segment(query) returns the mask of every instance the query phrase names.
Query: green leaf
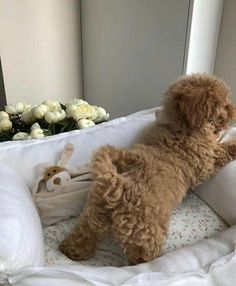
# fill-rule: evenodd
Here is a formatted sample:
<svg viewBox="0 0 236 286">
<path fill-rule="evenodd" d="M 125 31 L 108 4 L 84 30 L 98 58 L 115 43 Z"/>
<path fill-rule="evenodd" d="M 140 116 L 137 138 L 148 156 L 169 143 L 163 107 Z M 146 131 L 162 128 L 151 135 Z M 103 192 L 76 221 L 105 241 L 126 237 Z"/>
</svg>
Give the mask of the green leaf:
<svg viewBox="0 0 236 286">
<path fill-rule="evenodd" d="M 60 104 L 61 108 L 65 111 L 66 111 L 66 106 L 61 103 Z"/>
<path fill-rule="evenodd" d="M 9 141 L 13 140 L 12 139 L 12 137 L 9 132 L 1 132 L 0 135 L 0 142 Z"/>
<path fill-rule="evenodd" d="M 45 136 L 51 136 L 52 134 L 52 132 L 48 129 L 42 129 L 44 133 Z"/>
</svg>

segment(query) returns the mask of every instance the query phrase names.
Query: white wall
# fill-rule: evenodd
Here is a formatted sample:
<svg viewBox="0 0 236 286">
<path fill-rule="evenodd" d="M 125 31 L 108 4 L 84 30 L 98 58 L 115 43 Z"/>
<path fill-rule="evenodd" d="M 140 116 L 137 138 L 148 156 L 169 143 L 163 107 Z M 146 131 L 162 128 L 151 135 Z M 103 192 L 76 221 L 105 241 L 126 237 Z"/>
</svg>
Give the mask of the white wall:
<svg viewBox="0 0 236 286">
<path fill-rule="evenodd" d="M 193 6 L 191 27 L 190 31 L 189 46 L 187 62 L 186 74 L 192 73 L 201 72 L 214 73 L 215 60 L 220 26 L 223 4 L 224 0 L 195 0 Z"/>
<path fill-rule="evenodd" d="M 224 3 L 223 13 L 219 39 L 216 61 L 215 70 L 215 74 L 223 78 L 232 89 L 232 97 L 234 102 L 236 103 L 236 34 L 235 30 L 236 24 L 236 19 L 235 15 L 236 11 L 236 0 L 225 0 Z"/>
<path fill-rule="evenodd" d="M 5 86 L 8 103 L 24 100 L 30 103 L 39 103 L 45 99 L 57 99 L 64 102 L 72 98 L 82 96 L 81 87 L 81 67 L 80 50 L 81 46 L 80 37 L 80 5 L 79 0 L 0 0 L 0 52 L 2 60 Z"/>
</svg>

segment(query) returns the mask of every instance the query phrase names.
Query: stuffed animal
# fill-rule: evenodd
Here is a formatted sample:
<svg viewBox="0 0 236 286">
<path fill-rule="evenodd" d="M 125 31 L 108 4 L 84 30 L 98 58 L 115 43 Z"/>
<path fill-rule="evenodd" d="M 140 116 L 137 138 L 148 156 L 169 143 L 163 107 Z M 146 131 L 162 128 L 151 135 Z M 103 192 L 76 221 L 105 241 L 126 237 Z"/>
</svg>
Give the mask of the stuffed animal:
<svg viewBox="0 0 236 286">
<path fill-rule="evenodd" d="M 66 169 L 59 166 L 53 166 L 46 169 L 44 175 L 44 179 L 46 183 L 47 190 L 49 191 L 53 191 L 59 186 L 69 184 L 71 177 L 69 173 Z"/>
<path fill-rule="evenodd" d="M 45 181 L 47 190 L 49 191 L 53 191 L 57 189 L 57 187 L 59 187 L 70 183 L 71 179 L 70 170 L 73 174 L 72 167 L 70 166 L 65 167 L 73 153 L 74 149 L 73 145 L 69 143 L 65 145 L 65 146 L 60 159 L 57 164 L 49 167 L 47 167 L 44 171 L 43 177 Z M 46 167 L 46 165 L 40 164 L 39 168 L 44 166 Z"/>
<path fill-rule="evenodd" d="M 59 187 L 61 187 L 70 183 L 74 180 L 73 179 L 72 177 L 82 173 L 88 173 L 88 165 L 83 166 L 83 168 L 76 168 L 69 165 L 68 166 L 68 161 L 69 161 L 74 151 L 74 147 L 71 143 L 67 143 L 62 151 L 62 153 L 60 159 L 56 164 L 54 163 L 40 163 L 37 167 L 37 177 L 31 188 L 33 189 L 37 188 L 38 184 L 43 181 L 47 187 L 43 190 L 45 190 L 50 192 L 55 190 Z M 34 193 L 36 193 L 40 190 L 34 190 L 33 194 Z"/>
<path fill-rule="evenodd" d="M 91 181 L 88 165 L 77 168 L 70 166 L 68 163 L 74 151 L 74 146 L 68 142 L 62 151 L 61 157 L 57 163 L 40 163 L 37 167 L 37 177 L 31 187 L 31 191 L 33 199 L 38 209 L 43 225 L 50 225 L 78 214 L 83 206 Z"/>
</svg>

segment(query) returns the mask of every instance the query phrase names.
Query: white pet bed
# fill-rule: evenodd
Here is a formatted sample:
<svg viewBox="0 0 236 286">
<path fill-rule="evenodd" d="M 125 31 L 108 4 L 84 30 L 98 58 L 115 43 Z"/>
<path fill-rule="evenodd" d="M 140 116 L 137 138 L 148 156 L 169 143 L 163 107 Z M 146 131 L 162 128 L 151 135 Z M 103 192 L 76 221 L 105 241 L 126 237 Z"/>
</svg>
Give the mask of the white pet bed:
<svg viewBox="0 0 236 286">
<path fill-rule="evenodd" d="M 107 238 L 99 247 L 95 257 L 83 262 L 73 262 L 60 253 L 57 248 L 59 242 L 75 223 L 78 218 L 73 218 L 42 229 L 38 214 L 30 196 L 28 187 L 35 178 L 35 166 L 41 162 L 54 162 L 66 143 L 70 142 L 75 145 L 76 149 L 70 164 L 76 166 L 81 166 L 89 162 L 92 151 L 99 146 L 106 143 L 125 147 L 135 142 L 145 128 L 155 121 L 154 110 L 147 110 L 84 130 L 76 131 L 43 139 L 23 142 L 8 142 L 0 144 L 0 178 L 1 182 L 0 191 L 0 284 L 7 285 L 37 286 L 46 285 L 97 285 L 101 286 L 124 285 L 151 285 L 233 285 L 236 280 L 236 257 L 235 253 L 236 227 L 228 228 L 228 224 L 224 222 L 224 218 L 233 225 L 234 207 L 226 209 L 227 217 L 219 216 L 208 204 L 213 207 L 212 201 L 205 198 L 206 203 L 198 197 L 209 190 L 211 194 L 214 188 L 222 194 L 222 189 L 215 187 L 215 181 L 224 175 L 225 184 L 224 195 L 232 190 L 232 184 L 227 184 L 227 179 L 235 169 L 235 161 L 226 167 L 218 177 L 203 185 L 197 194 L 190 192 L 181 206 L 174 210 L 168 238 L 164 249 L 165 255 L 150 262 L 134 266 L 117 267 L 127 263 L 119 247 L 111 238 Z M 233 194 L 231 201 L 235 199 Z"/>
<path fill-rule="evenodd" d="M 215 234 L 228 228 L 226 224 L 212 209 L 193 193 L 189 193 L 182 204 L 174 210 L 170 226 L 169 235 L 164 248 L 162 252 L 166 253 L 185 246 L 190 245 L 195 242 L 214 236 Z M 63 221 L 51 226 L 45 227 L 43 231 L 45 244 L 46 266 L 71 265 L 100 266 L 118 266 L 118 267 L 127 265 L 127 261 L 119 246 L 111 237 L 107 237 L 98 249 L 95 256 L 85 261 L 75 262 L 69 259 L 61 253 L 58 249 L 59 242 L 64 238 L 65 234 L 69 232 L 75 224 L 78 219 L 76 218 L 70 218 L 70 219 Z"/>
</svg>

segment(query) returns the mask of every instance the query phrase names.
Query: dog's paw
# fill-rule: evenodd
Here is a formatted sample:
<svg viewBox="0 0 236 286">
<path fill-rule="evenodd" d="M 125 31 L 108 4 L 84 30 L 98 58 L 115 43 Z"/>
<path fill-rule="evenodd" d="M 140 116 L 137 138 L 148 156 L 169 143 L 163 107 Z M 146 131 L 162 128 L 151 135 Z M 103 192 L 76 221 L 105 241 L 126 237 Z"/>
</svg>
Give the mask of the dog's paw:
<svg viewBox="0 0 236 286">
<path fill-rule="evenodd" d="M 230 155 L 233 157 L 234 160 L 236 157 L 236 140 L 235 140 L 231 142 L 229 142 L 229 147 L 228 147 Z"/>
<path fill-rule="evenodd" d="M 86 238 L 85 237 L 75 236 L 74 234 L 70 234 L 72 235 L 69 235 L 61 242 L 59 246 L 59 250 L 65 255 L 72 260 L 77 261 L 84 260 L 89 258 L 94 255 L 94 253 L 96 249 L 96 243 L 90 241 Z"/>
</svg>

